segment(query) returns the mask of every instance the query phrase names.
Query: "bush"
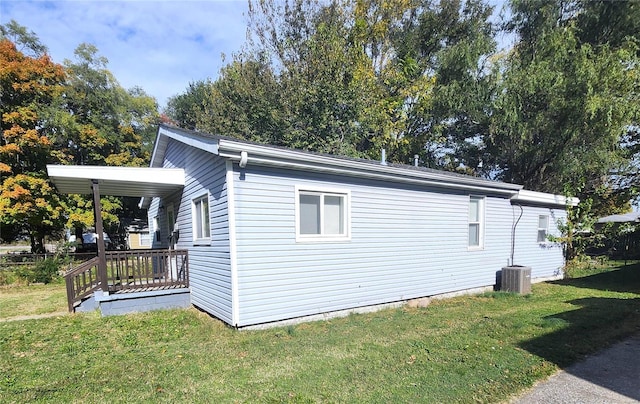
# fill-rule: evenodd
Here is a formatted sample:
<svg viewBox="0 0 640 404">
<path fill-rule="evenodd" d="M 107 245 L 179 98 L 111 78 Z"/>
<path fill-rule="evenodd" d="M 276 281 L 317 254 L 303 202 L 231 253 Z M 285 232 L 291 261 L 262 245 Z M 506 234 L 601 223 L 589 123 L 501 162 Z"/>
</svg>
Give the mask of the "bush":
<svg viewBox="0 0 640 404">
<path fill-rule="evenodd" d="M 59 278 L 59 269 L 62 261 L 58 258 L 46 258 L 35 263 L 35 265 L 26 265 L 18 271 L 18 276 L 30 283 L 41 283 L 48 284 Z"/>
<path fill-rule="evenodd" d="M 582 254 L 577 256 L 566 262 L 564 269 L 564 277 L 568 279 L 586 275 L 591 271 L 604 268 L 608 263 L 608 259 L 605 257 L 592 257 Z"/>
</svg>

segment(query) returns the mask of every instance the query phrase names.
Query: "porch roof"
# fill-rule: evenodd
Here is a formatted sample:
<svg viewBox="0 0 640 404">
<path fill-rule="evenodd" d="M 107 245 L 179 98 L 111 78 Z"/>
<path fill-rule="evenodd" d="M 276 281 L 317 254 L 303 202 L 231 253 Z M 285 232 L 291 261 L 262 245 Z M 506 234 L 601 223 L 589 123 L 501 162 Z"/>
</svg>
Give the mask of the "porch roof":
<svg viewBox="0 0 640 404">
<path fill-rule="evenodd" d="M 92 181 L 97 179 L 101 195 L 144 197 L 164 196 L 182 189 L 185 184 L 184 170 L 177 168 L 157 168 L 86 166 L 47 165 L 47 170 L 49 177 L 55 185 L 59 192 L 66 194 L 92 194 Z"/>
</svg>

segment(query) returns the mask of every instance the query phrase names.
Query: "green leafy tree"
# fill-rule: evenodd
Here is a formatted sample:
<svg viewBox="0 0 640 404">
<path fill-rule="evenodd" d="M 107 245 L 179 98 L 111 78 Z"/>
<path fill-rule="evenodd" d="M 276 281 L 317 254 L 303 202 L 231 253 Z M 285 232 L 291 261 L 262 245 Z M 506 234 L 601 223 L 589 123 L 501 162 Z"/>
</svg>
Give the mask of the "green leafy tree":
<svg viewBox="0 0 640 404">
<path fill-rule="evenodd" d="M 612 47 L 608 43 L 596 44 L 581 41 L 580 34 L 585 32 L 579 24 L 584 2 L 561 3 L 549 1 L 526 2 L 514 1 L 512 5 L 514 15 L 511 26 L 520 37 L 515 48 L 505 61 L 502 78 L 491 118 L 491 132 L 487 139 L 488 151 L 491 161 L 491 169 L 499 173 L 499 179 L 523 184 L 527 188 L 541 191 L 562 193 L 566 183 L 573 183 L 587 194 L 610 182 L 609 174 L 623 165 L 625 161 L 620 142 L 637 112 L 637 103 L 630 103 L 637 84 L 637 69 L 632 61 L 633 49 L 626 46 Z"/>
<path fill-rule="evenodd" d="M 195 130 L 200 126 L 199 122 L 211 107 L 208 103 L 211 99 L 210 93 L 212 90 L 212 82 L 208 79 L 189 83 L 186 91 L 182 94 L 176 95 L 169 99 L 165 111 L 166 115 L 170 117 L 177 125 L 183 128 Z"/>
<path fill-rule="evenodd" d="M 108 60 L 99 54 L 96 46 L 81 43 L 75 50 L 75 61 L 65 60 L 67 79 L 64 96 L 60 101 L 61 118 L 57 123 L 62 132 L 56 147 L 67 155 L 71 163 L 79 165 L 138 166 L 147 166 L 155 128 L 159 120 L 156 101 L 138 87 L 128 90 L 123 89 L 107 68 Z M 116 232 L 119 222 L 118 215 L 135 215 L 137 211 L 135 199 L 120 197 L 105 197 L 102 201 L 104 225 L 111 232 Z M 92 206 L 88 196 L 70 196 L 69 201 L 69 225 L 78 229 L 93 226 Z"/>
<path fill-rule="evenodd" d="M 451 170 L 463 169 L 470 174 L 480 174 L 477 169 L 483 159 L 484 137 L 489 131 L 489 116 L 488 111 L 496 90 L 496 76 L 492 56 L 496 49 L 495 35 L 496 27 L 490 21 L 494 8 L 482 1 L 443 0 L 439 2 L 422 2 L 423 7 L 416 21 L 407 26 L 403 38 L 398 44 L 400 61 L 416 60 L 419 77 L 430 77 L 433 81 L 432 96 L 411 114 L 410 136 L 416 138 L 411 153 L 419 155 L 426 165 L 436 168 Z"/>
<path fill-rule="evenodd" d="M 179 124 L 256 141 L 317 151 L 378 159 L 381 148 L 387 149 L 388 160 L 407 163 L 418 153 L 427 164 L 437 167 L 456 168 L 454 161 L 477 163 L 481 158 L 473 141 L 488 132 L 487 103 L 491 98 L 493 76 L 484 62 L 495 45 L 492 26 L 488 21 L 492 9 L 479 1 L 446 0 L 441 2 L 394 0 L 325 1 L 293 0 L 282 2 L 263 0 L 250 3 L 249 21 L 253 41 L 222 70 L 218 81 L 191 84 L 186 93 L 173 98 L 167 113 Z"/>
</svg>

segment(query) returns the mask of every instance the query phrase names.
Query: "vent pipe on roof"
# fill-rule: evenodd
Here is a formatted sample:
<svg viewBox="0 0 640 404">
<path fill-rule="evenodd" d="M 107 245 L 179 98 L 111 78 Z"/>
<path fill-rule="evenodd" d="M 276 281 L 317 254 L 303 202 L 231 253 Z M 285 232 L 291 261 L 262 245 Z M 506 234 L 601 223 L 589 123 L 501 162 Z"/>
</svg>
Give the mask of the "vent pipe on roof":
<svg viewBox="0 0 640 404">
<path fill-rule="evenodd" d="M 418 167 L 419 163 L 419 155 L 415 154 L 417 155 L 414 155 L 414 166 L 417 167 Z"/>
<path fill-rule="evenodd" d="M 383 148 L 381 151 L 381 165 L 387 165 L 386 158 L 386 150 Z"/>
</svg>

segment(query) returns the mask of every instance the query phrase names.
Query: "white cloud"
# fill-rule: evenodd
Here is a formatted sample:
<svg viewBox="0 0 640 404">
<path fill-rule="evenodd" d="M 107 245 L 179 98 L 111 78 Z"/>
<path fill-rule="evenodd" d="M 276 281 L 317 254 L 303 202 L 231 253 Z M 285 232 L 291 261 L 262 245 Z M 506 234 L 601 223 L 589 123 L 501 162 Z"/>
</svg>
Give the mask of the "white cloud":
<svg viewBox="0 0 640 404">
<path fill-rule="evenodd" d="M 0 5 L 0 23 L 4 24 L 13 19 L 37 34 L 41 42 L 47 46 L 54 61 L 62 63 L 64 59 L 73 59 L 73 52 L 79 44 L 85 42 L 93 44 L 98 48 L 100 54 L 109 60 L 108 68 L 125 88 L 138 86 L 157 99 L 162 107 L 169 97 L 183 92 L 191 81 L 215 78 L 223 65 L 221 54 L 229 56 L 240 50 L 246 39 L 246 24 L 247 0 L 151 1 L 95 1 L 85 0 L 49 1 L 1 0 Z"/>
</svg>

